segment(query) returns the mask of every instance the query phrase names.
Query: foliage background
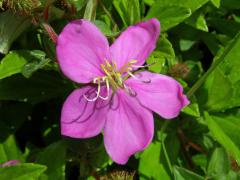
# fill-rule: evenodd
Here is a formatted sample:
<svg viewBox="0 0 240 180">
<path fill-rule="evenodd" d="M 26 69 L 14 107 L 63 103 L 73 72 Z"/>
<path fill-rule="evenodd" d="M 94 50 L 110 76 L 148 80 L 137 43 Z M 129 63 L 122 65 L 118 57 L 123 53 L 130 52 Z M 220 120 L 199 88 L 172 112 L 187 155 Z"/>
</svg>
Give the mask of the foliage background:
<svg viewBox="0 0 240 180">
<path fill-rule="evenodd" d="M 240 0 L 88 0 L 1 0 L 0 27 L 0 158 L 0 164 L 15 159 L 22 161 L 20 165 L 0 168 L 0 179 L 32 180 L 37 179 L 59 180 L 64 179 L 121 179 L 202 180 L 207 179 L 220 180 L 234 180 L 240 179 L 240 80 Z M 72 19 L 85 18 L 94 22 L 108 38 L 111 43 L 119 34 L 123 30 L 130 25 L 153 16 L 160 20 L 162 32 L 156 49 L 148 59 L 147 63 L 157 62 L 148 69 L 154 72 L 170 75 L 182 83 L 188 96 L 191 100 L 191 104 L 182 111 L 180 116 L 174 120 L 166 121 L 155 115 L 155 135 L 152 144 L 144 151 L 133 156 L 125 166 L 120 166 L 112 162 L 107 155 L 103 146 L 102 135 L 89 139 L 69 139 L 61 136 L 59 130 L 59 118 L 62 104 L 67 95 L 77 86 L 63 76 L 60 71 L 56 62 L 54 38 L 50 26 L 58 33 Z"/>
</svg>

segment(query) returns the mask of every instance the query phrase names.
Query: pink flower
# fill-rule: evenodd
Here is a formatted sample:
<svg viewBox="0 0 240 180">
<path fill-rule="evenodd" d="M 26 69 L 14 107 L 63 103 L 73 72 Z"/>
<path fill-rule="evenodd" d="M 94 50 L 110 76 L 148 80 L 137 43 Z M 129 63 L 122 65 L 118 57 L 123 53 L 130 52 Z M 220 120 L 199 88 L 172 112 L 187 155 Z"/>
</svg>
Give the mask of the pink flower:
<svg viewBox="0 0 240 180">
<path fill-rule="evenodd" d="M 146 59 L 156 46 L 156 42 L 160 33 L 160 24 L 158 20 L 154 19 L 141 22 L 126 29 L 110 47 L 107 39 L 99 30 L 95 25 L 84 19 L 72 21 L 66 26 L 58 37 L 57 46 L 57 55 L 60 67 L 64 74 L 73 81 L 80 83 L 87 83 L 85 87 L 73 91 L 69 96 L 63 105 L 61 117 L 61 133 L 63 135 L 75 138 L 87 138 L 95 136 L 103 131 L 104 137 L 104 143 L 108 153 L 114 161 L 120 164 L 125 164 L 131 155 L 146 148 L 152 140 L 154 131 L 153 111 L 157 113 L 163 118 L 170 119 L 178 116 L 181 109 L 190 103 L 183 93 L 183 88 L 179 83 L 170 77 L 163 75 L 151 73 L 146 71 L 136 72 L 137 69 L 142 67 Z"/>
</svg>

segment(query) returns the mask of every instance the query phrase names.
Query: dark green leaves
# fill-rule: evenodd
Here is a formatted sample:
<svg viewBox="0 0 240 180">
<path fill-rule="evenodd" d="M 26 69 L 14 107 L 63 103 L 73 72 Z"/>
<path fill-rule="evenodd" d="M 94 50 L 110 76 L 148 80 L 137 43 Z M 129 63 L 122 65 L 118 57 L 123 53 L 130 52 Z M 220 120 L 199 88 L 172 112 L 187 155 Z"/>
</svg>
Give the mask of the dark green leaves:
<svg viewBox="0 0 240 180">
<path fill-rule="evenodd" d="M 6 78 L 2 80 L 0 80 L 0 100 L 14 100 L 27 102 L 34 103 L 45 101 L 52 98 L 60 97 L 68 93 L 72 88 L 71 86 L 62 79 L 60 78 L 58 73 L 53 72 L 49 73 L 46 73 L 46 71 L 35 73 L 31 78 L 27 79 L 21 75 L 17 75 L 13 76 L 10 78 Z"/>
</svg>

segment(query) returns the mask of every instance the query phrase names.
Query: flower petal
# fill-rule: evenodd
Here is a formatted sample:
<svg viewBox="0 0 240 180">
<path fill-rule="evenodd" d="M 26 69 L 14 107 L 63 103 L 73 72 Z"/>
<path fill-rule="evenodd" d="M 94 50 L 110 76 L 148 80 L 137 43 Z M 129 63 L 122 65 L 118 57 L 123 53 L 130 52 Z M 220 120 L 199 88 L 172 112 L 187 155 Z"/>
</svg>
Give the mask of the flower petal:
<svg viewBox="0 0 240 180">
<path fill-rule="evenodd" d="M 64 104 L 62 109 L 61 120 L 61 134 L 67 136 L 77 138 L 86 138 L 95 136 L 99 134 L 102 130 L 104 126 L 106 117 L 105 115 L 107 110 L 108 102 L 103 100 L 99 99 L 93 102 L 90 102 L 85 99 L 84 95 L 90 98 L 94 98 L 96 95 L 96 88 L 90 87 L 92 86 L 88 86 L 83 88 L 74 90 L 69 96 L 66 100 Z M 102 95 L 106 95 L 106 89 L 101 88 L 103 91 Z"/>
<path fill-rule="evenodd" d="M 125 164 L 128 160 L 130 156 L 137 152 L 142 150 L 152 141 L 154 129 L 153 116 L 151 112 L 147 109 L 141 106 L 135 98 L 130 96 L 121 90 L 118 90 L 117 94 L 115 94 L 113 102 L 114 102 L 107 114 L 106 124 L 104 130 L 104 141 L 106 149 L 108 153 L 114 161 L 120 164 Z"/>
<path fill-rule="evenodd" d="M 116 62 L 118 68 L 120 68 L 131 60 L 137 60 L 137 61 L 136 65 L 140 65 L 144 64 L 145 60 L 154 49 L 156 45 L 156 42 L 160 33 L 160 24 L 158 20 L 153 18 L 149 20 L 141 22 L 135 25 L 129 27 L 122 33 L 121 34 L 115 42 L 111 45 L 110 50 L 112 60 Z"/>
<path fill-rule="evenodd" d="M 93 80 L 97 76 L 102 76 L 103 74 L 100 68 L 100 64 L 104 63 L 104 59 L 108 57 L 109 51 L 109 47 L 108 42 L 106 38 L 98 29 L 95 25 L 88 21 L 83 19 L 81 20 L 76 20 L 71 22 L 67 25 L 65 27 L 59 36 L 57 42 L 57 56 L 60 67 L 64 74 L 72 80 L 79 83 L 87 83 Z"/>
<path fill-rule="evenodd" d="M 183 89 L 181 85 L 175 80 L 172 78 L 165 75 L 163 75 L 147 72 L 146 71 L 135 75 L 140 79 L 131 78 L 126 81 L 126 83 L 132 90 L 136 92 L 137 96 L 136 98 L 137 98 L 142 105 L 157 113 L 164 118 L 168 119 L 175 118 L 179 114 L 181 109 L 187 105 L 189 104 L 189 100 L 187 98 L 183 93 Z"/>
</svg>

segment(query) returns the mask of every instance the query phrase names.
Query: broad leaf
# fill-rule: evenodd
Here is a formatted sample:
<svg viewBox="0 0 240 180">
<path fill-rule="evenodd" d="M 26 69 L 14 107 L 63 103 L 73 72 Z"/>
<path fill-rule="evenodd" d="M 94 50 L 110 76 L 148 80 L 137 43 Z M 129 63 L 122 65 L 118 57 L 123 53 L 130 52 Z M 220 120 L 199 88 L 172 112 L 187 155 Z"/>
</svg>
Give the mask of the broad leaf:
<svg viewBox="0 0 240 180">
<path fill-rule="evenodd" d="M 148 148 L 144 150 L 144 151 L 141 155 L 139 167 L 140 179 L 159 179 L 170 180 L 171 178 L 168 173 L 163 163 L 162 165 L 161 159 L 160 159 L 163 153 L 161 145 L 161 143 L 157 141 L 151 144 L 150 144 Z"/>
<path fill-rule="evenodd" d="M 161 22 L 161 31 L 165 31 L 175 26 L 180 23 L 185 19 L 191 15 L 191 11 L 189 8 L 177 6 L 172 5 L 172 6 L 167 5 L 165 6 L 162 5 L 161 2 L 158 2 L 151 6 L 151 7 L 145 19 L 147 19 L 155 17 Z"/>
<path fill-rule="evenodd" d="M 240 106 L 240 78 L 239 74 L 240 60 L 239 62 L 240 56 L 240 34 L 238 34 L 229 44 L 225 51 L 220 51 L 219 56 L 216 56 L 216 59 L 220 58 L 224 58 L 223 60 L 208 77 L 205 82 L 203 86 L 199 91 L 197 96 L 200 101 L 204 104 L 205 108 L 211 111 L 215 111 L 224 110 L 238 106 Z"/>
<path fill-rule="evenodd" d="M 24 163 L 18 165 L 6 167 L 0 168 L 0 179 L 3 180 L 35 180 L 39 178 L 40 176 L 47 168 L 46 166 L 30 163 Z"/>
<path fill-rule="evenodd" d="M 239 143 L 240 136 L 239 131 L 240 133 L 240 125 L 239 116 L 221 116 L 223 117 L 217 116 L 210 116 L 206 111 L 204 114 L 205 120 L 209 129 L 211 133 L 222 146 L 235 158 L 237 162 L 240 162 L 240 141 Z"/>
<path fill-rule="evenodd" d="M 7 11 L 5 12 L 0 14 L 0 53 L 7 54 L 11 46 L 11 45 L 17 37 L 29 27 L 31 23 L 30 19 L 27 17 L 15 15 L 10 12 L 11 11 Z"/>
<path fill-rule="evenodd" d="M 228 173 L 230 169 L 230 163 L 229 158 L 227 154 L 223 148 L 216 148 L 213 153 L 211 157 L 210 161 L 208 165 L 207 173 L 209 177 L 214 177 L 216 179 L 221 179 L 221 177 L 226 176 Z"/>
<path fill-rule="evenodd" d="M 0 79 L 2 79 L 17 73 L 20 73 L 22 71 L 23 67 L 27 62 L 27 61 L 21 54 L 16 51 L 14 51 L 10 53 L 3 58 L 0 63 Z"/>
<path fill-rule="evenodd" d="M 60 141 L 55 143 L 54 143 L 49 146 L 42 151 L 37 157 L 37 163 L 40 164 L 46 165 L 48 167 L 46 172 L 45 172 L 48 176 L 49 179 L 65 180 L 65 163 L 66 147 L 64 142 Z"/>
</svg>

